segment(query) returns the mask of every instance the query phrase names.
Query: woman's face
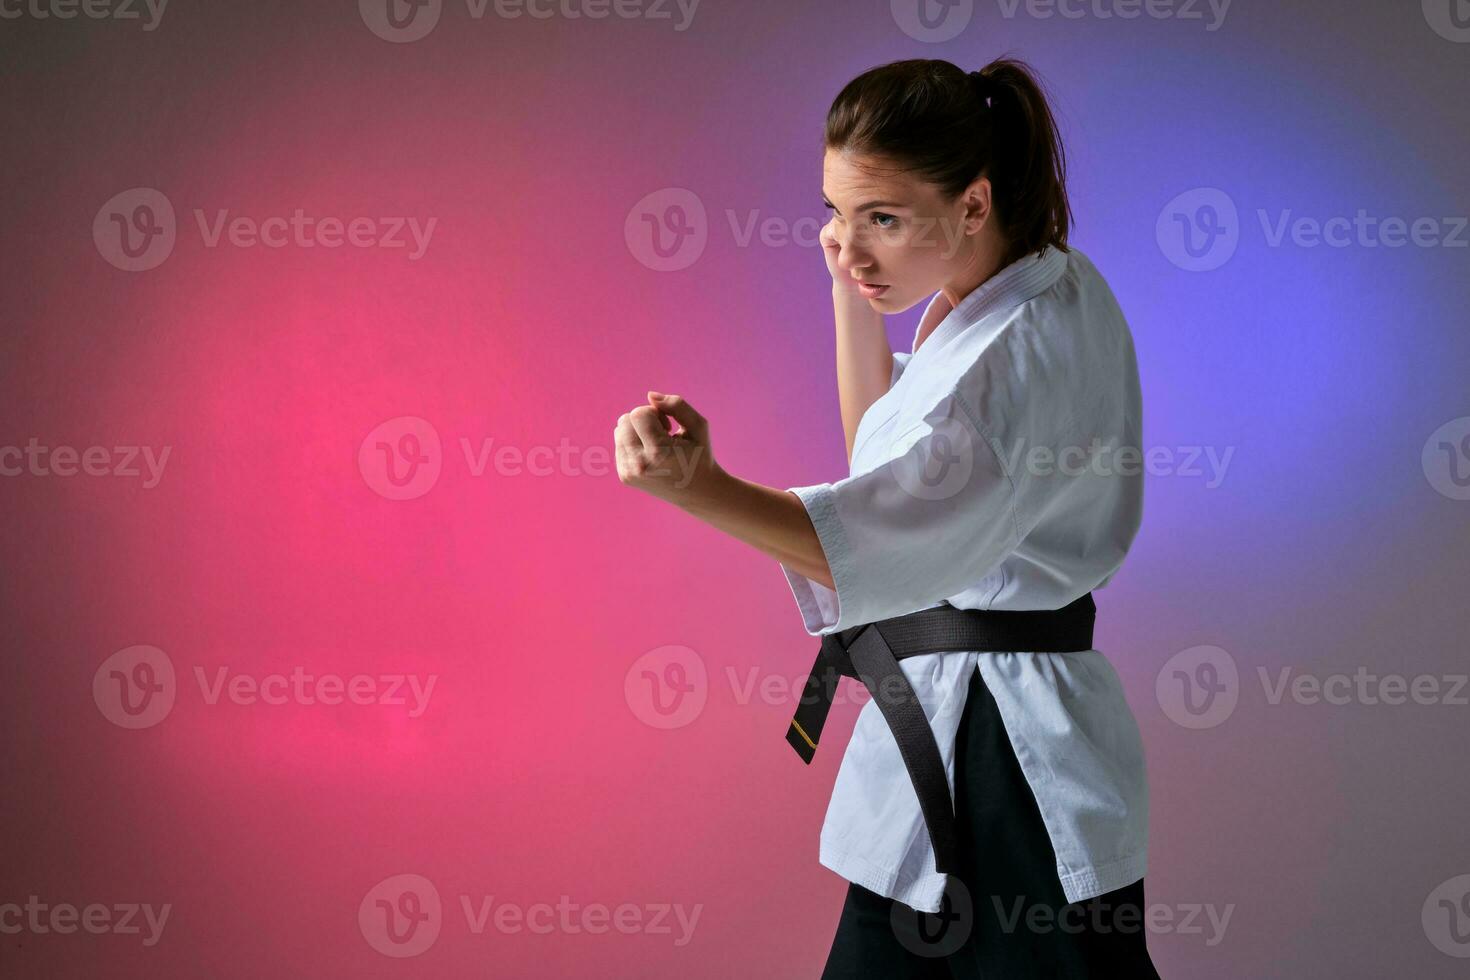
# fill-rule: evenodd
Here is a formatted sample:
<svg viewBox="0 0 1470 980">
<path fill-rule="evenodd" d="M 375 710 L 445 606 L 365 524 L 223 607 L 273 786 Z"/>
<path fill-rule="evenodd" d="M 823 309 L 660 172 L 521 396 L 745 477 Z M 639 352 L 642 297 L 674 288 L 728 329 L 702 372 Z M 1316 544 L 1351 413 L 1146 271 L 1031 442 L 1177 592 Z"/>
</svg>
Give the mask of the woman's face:
<svg viewBox="0 0 1470 980">
<path fill-rule="evenodd" d="M 839 247 L 837 265 L 856 280 L 888 287 L 879 296 L 866 296 L 873 307 L 886 314 L 902 312 L 947 286 L 968 279 L 978 267 L 977 252 L 978 236 L 989 227 L 990 191 L 988 178 L 980 178 L 955 200 L 946 201 L 935 186 L 896 171 L 896 164 L 873 157 L 858 157 L 829 148 L 823 158 L 823 203 L 834 212 L 828 226 Z"/>
</svg>

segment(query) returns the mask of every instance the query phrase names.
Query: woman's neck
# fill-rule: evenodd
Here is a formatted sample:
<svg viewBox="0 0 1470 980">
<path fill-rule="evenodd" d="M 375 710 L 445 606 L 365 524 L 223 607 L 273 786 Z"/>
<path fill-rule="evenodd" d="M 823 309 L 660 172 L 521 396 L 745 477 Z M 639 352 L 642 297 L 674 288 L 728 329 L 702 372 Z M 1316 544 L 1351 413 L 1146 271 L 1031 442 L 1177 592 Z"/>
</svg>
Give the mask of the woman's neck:
<svg viewBox="0 0 1470 980">
<path fill-rule="evenodd" d="M 1004 257 L 1008 244 L 995 238 L 988 238 L 983 241 L 978 237 L 970 260 L 966 264 L 964 274 L 941 288 L 942 298 L 937 302 L 921 324 L 916 337 L 915 351 L 944 318 L 969 295 L 1009 264 Z"/>
<path fill-rule="evenodd" d="M 1008 249 L 1008 244 L 997 240 L 979 241 L 978 236 L 970 258 L 966 263 L 961 274 L 943 288 L 952 306 L 957 307 L 964 298 L 1006 266 L 1004 254 Z"/>
</svg>

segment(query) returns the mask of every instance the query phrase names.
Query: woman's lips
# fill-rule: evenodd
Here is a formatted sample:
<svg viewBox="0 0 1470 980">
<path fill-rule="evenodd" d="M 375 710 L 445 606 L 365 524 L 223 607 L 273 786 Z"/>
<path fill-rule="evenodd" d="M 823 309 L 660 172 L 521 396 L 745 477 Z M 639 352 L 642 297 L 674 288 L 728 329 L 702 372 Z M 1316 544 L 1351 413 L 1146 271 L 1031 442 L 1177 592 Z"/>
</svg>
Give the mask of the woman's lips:
<svg viewBox="0 0 1470 980">
<path fill-rule="evenodd" d="M 870 299 L 879 297 L 890 288 L 888 285 L 877 285 L 865 283 L 859 283 L 859 290 L 864 297 Z"/>
</svg>

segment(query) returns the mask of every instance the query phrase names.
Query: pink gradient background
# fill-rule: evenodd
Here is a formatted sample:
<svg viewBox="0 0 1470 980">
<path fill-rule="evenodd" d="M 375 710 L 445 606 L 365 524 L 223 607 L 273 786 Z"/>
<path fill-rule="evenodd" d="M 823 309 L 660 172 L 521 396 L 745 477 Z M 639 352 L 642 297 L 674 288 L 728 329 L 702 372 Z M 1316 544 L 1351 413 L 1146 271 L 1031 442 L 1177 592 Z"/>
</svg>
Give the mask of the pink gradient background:
<svg viewBox="0 0 1470 980">
<path fill-rule="evenodd" d="M 1437 38 L 1415 9 L 1239 5 L 1219 32 L 1179 21 L 1005 19 L 991 4 L 957 40 L 925 45 L 899 31 L 885 3 L 702 3 L 688 31 L 656 20 L 475 20 L 453 3 L 423 41 L 391 45 L 368 30 L 353 3 L 174 3 L 155 32 L 124 21 L 4 20 L 0 445 L 171 446 L 163 480 L 25 475 L 0 479 L 5 666 L 0 902 L 171 903 L 161 942 L 120 935 L 0 935 L 0 975 L 22 977 L 817 977 L 847 885 L 817 863 L 817 832 L 857 706 L 839 707 L 814 765 L 803 767 L 783 741 L 791 700 L 742 702 L 729 674 L 798 682 L 816 650 L 774 561 L 619 483 L 606 465 L 614 422 L 651 388 L 685 395 L 709 420 L 721 465 L 744 478 L 784 488 L 844 476 L 827 279 L 816 247 L 738 245 L 726 216 L 821 220 L 819 132 L 827 104 L 852 74 L 897 57 L 943 57 L 972 69 L 1007 51 L 1032 60 L 1057 91 L 1074 167 L 1075 239 L 1109 279 L 1135 329 L 1151 445 L 1236 446 L 1230 477 L 1214 489 L 1187 477 L 1152 479 L 1135 552 L 1099 599 L 1099 644 L 1123 676 L 1148 748 L 1152 793 L 1149 901 L 1235 906 L 1223 943 L 1173 931 L 1149 939 L 1168 978 L 1460 976 L 1464 965 L 1426 942 L 1419 907 L 1439 882 L 1470 870 L 1462 757 L 1467 707 L 1268 705 L 1253 686 L 1256 670 L 1463 672 L 1468 504 L 1435 493 L 1418 467 L 1423 441 L 1444 421 L 1467 414 L 1466 252 L 1247 248 L 1213 275 L 1183 273 L 1161 255 L 1153 230 L 1163 202 L 1191 186 L 1225 186 L 1243 208 L 1465 215 L 1467 134 L 1438 108 L 1466 89 L 1470 48 Z M 300 207 L 313 216 L 437 218 L 428 250 L 204 247 L 192 209 L 265 218 Z M 192 675 L 226 666 L 234 672 L 437 675 L 429 707 L 207 704 Z M 557 903 L 700 907 L 689 943 L 677 934 L 472 932 L 458 902 Z M 1155 698 L 1155 676 L 1173 654 L 1203 643 L 1229 649 L 1246 686 L 1229 722 L 1200 732 L 1171 723 Z M 110 654 L 137 643 L 161 647 L 179 672 L 177 702 L 165 721 L 137 732 L 113 726 L 92 701 L 93 674 Z M 156 270 L 124 273 L 101 258 L 89 231 L 103 202 L 134 186 L 159 189 L 179 212 L 177 248 Z M 419 957 L 386 958 L 364 941 L 356 910 L 380 880 L 422 874 L 446 903 L 439 939 Z M 666 186 L 692 189 L 709 212 L 709 246 L 686 270 L 651 271 L 624 244 L 629 209 Z M 426 418 L 442 439 L 442 475 L 420 498 L 386 500 L 358 468 L 359 445 L 382 421 Z M 692 649 L 709 674 L 699 717 L 670 731 L 646 722 L 623 695 L 636 660 L 669 644 Z M 473 475 L 462 449 L 489 439 L 523 449 L 565 443 L 602 461 L 604 474 Z M 918 308 L 891 321 L 894 348 L 909 350 Z"/>
</svg>

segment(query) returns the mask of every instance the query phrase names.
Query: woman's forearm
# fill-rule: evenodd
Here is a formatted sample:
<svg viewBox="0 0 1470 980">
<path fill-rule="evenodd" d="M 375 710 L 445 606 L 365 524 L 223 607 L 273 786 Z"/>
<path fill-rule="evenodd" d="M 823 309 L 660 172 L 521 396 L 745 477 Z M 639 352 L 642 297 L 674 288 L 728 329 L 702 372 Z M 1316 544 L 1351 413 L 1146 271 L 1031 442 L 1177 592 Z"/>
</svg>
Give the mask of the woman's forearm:
<svg viewBox="0 0 1470 980">
<path fill-rule="evenodd" d="M 823 548 L 802 500 L 790 491 L 766 486 L 736 477 L 717 468 L 696 488 L 676 502 L 687 513 L 756 548 L 801 574 L 829 588 L 835 588 Z"/>
<path fill-rule="evenodd" d="M 841 285 L 834 284 L 833 293 L 836 334 L 836 360 L 840 408 L 846 442 L 847 458 L 851 460 L 858 424 L 869 407 L 889 389 L 893 366 L 893 355 L 887 338 L 883 315 L 858 293 Z"/>
</svg>

